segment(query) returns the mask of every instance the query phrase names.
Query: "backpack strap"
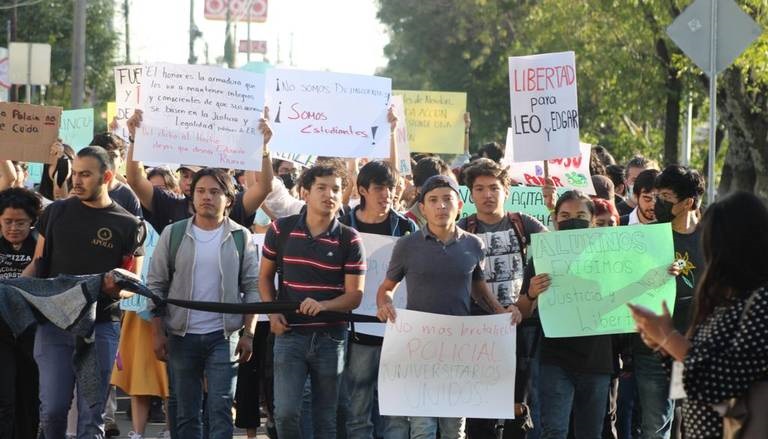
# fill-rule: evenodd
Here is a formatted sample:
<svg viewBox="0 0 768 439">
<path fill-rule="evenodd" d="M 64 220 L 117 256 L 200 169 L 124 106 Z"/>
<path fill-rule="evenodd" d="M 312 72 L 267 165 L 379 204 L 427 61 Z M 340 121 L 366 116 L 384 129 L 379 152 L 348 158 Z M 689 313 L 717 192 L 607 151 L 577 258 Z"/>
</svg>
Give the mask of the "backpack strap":
<svg viewBox="0 0 768 439">
<path fill-rule="evenodd" d="M 168 266 L 169 278 L 169 285 L 172 280 L 175 269 L 175 262 L 177 253 L 186 231 L 189 218 L 175 222 L 171 226 L 171 232 L 169 248 Z"/>
<path fill-rule="evenodd" d="M 514 228 L 520 249 L 522 257 L 524 268 L 527 262 L 527 246 L 529 242 L 530 238 L 526 231 L 523 220 L 522 215 L 518 212 L 508 212 L 507 216 L 510 222 Z"/>
<path fill-rule="evenodd" d="M 469 233 L 475 234 L 477 230 L 477 216 L 476 214 L 472 214 L 467 217 L 466 218 L 466 227 L 465 231 Z"/>
</svg>

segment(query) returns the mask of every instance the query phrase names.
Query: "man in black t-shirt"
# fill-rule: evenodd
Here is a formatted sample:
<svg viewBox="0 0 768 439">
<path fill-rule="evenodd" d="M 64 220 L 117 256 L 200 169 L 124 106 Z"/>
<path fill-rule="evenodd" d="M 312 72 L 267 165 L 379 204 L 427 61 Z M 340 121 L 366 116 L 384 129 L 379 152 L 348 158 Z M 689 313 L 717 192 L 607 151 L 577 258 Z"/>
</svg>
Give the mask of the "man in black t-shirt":
<svg viewBox="0 0 768 439">
<path fill-rule="evenodd" d="M 42 214 L 39 223 L 40 236 L 35 252 L 37 274 L 52 278 L 59 274 L 71 274 L 75 275 L 107 272 L 113 269 L 130 266 L 135 255 L 140 253 L 144 234 L 142 222 L 109 198 L 108 185 L 115 175 L 108 167 L 109 157 L 102 147 L 95 146 L 81 149 L 73 164 L 73 197 L 55 202 Z M 47 439 L 64 439 L 68 412 L 72 398 L 75 381 L 73 366 L 74 345 L 83 341 L 49 323 L 42 323 L 36 333 L 34 355 L 40 371 L 40 424 L 42 432 Z M 98 364 L 92 375 L 103 392 L 103 399 L 96 401 L 86 401 L 78 393 L 78 436 L 100 437 L 104 435 L 103 410 L 109 387 L 110 377 L 118 345 L 120 312 L 116 304 L 119 298 L 103 295 L 97 303 L 94 336 Z"/>
<path fill-rule="evenodd" d="M 133 159 L 133 142 L 135 138 L 136 129 L 140 127 L 142 118 L 140 109 L 136 111 L 128 122 L 128 126 L 131 144 L 128 153 L 126 164 L 127 181 L 138 197 L 143 208 L 150 213 L 149 221 L 158 233 L 162 233 L 163 228 L 169 224 L 193 216 L 190 189 L 193 174 L 201 167 L 185 165 L 178 169 L 181 175 L 180 186 L 183 196 L 171 193 L 161 188 L 155 188 L 147 178 L 142 163 Z M 271 135 L 271 130 L 264 135 L 262 165 L 261 172 L 247 171 L 245 176 L 249 181 L 247 190 L 237 194 L 235 201 L 229 213 L 229 217 L 244 227 L 249 228 L 253 223 L 256 212 L 272 189 L 273 171 L 268 146 Z M 264 117 L 268 119 L 268 113 L 265 108 Z M 242 145 L 251 149 L 254 145 Z"/>
<path fill-rule="evenodd" d="M 681 270 L 676 279 L 676 297 L 673 314 L 675 327 L 680 333 L 685 334 L 691 322 L 691 305 L 696 284 L 705 267 L 699 244 L 700 235 L 698 210 L 704 193 L 704 180 L 697 171 L 676 165 L 669 165 L 655 179 L 656 200 L 653 209 L 657 222 L 662 223 L 671 222 L 675 253 L 674 257 L 680 264 Z M 642 439 L 669 439 L 672 426 L 674 403 L 669 397 L 669 376 L 658 357 L 635 335 L 633 339 L 633 357 L 641 415 Z"/>
</svg>

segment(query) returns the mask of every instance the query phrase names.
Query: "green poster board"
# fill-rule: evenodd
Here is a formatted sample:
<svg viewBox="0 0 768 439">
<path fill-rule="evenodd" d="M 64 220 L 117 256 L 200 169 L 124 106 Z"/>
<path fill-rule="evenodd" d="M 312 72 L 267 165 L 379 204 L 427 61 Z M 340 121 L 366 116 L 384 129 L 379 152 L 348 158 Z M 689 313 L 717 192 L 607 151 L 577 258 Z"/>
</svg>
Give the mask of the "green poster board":
<svg viewBox="0 0 768 439">
<path fill-rule="evenodd" d="M 504 204 L 505 211 L 512 212 L 522 212 L 532 216 L 537 219 L 548 228 L 552 230 L 552 222 L 548 208 L 545 205 L 541 187 L 517 186 L 510 187 L 510 193 Z M 462 218 L 477 212 L 475 203 L 471 196 L 469 189 L 465 186 L 460 186 L 460 196 L 464 204 L 461 213 Z M 559 189 L 557 193 L 561 194 L 568 189 Z"/>
<path fill-rule="evenodd" d="M 666 272 L 674 260 L 674 251 L 671 227 L 669 223 L 661 224 L 582 229 L 558 232 L 533 234 L 529 253 L 533 256 L 536 272 L 550 274 L 552 281 L 550 288 L 538 298 L 538 307 L 545 335 L 550 338 L 628 333 L 635 332 L 635 325 L 626 303 L 639 304 L 659 313 L 662 309 L 662 301 L 666 300 L 670 310 L 674 308 L 676 286 L 674 278 Z"/>
</svg>

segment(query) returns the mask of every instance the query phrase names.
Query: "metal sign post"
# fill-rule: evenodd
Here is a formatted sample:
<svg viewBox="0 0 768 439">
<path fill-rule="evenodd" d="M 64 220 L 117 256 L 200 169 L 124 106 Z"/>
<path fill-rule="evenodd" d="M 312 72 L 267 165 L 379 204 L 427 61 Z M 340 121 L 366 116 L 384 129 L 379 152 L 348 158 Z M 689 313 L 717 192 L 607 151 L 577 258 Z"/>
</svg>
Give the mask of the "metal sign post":
<svg viewBox="0 0 768 439">
<path fill-rule="evenodd" d="M 709 121 L 710 126 L 708 158 L 707 188 L 708 204 L 715 201 L 715 164 L 716 156 L 715 145 L 717 121 L 716 103 L 717 74 L 732 64 L 735 58 L 762 33 L 762 28 L 732 0 L 696 0 L 680 14 L 668 28 L 667 34 L 697 66 L 709 76 L 709 100 L 710 104 Z"/>
</svg>

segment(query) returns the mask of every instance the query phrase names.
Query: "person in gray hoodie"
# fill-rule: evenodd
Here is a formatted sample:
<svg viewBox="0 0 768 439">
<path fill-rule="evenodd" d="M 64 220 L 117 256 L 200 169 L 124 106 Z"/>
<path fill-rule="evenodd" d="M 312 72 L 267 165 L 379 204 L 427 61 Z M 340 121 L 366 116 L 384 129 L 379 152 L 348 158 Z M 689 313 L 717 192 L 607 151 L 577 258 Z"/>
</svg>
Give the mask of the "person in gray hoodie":
<svg viewBox="0 0 768 439">
<path fill-rule="evenodd" d="M 191 188 L 195 213 L 192 217 L 164 228 L 155 250 L 146 284 L 157 295 L 168 298 L 221 303 L 246 303 L 259 301 L 258 282 L 258 255 L 249 232 L 226 215 L 235 200 L 235 189 L 228 174 L 222 169 L 206 168 L 195 173 Z M 237 363 L 248 361 L 252 352 L 252 341 L 257 321 L 257 315 L 224 314 L 191 310 L 170 305 L 154 309 L 153 328 L 154 349 L 157 358 L 168 362 L 171 394 L 169 412 L 172 431 L 180 438 L 202 438 L 201 406 L 203 399 L 203 377 L 207 379 L 208 396 L 206 410 L 209 421 L 209 437 L 213 439 L 233 437 L 233 425 L 231 412 L 236 385 Z"/>
</svg>

